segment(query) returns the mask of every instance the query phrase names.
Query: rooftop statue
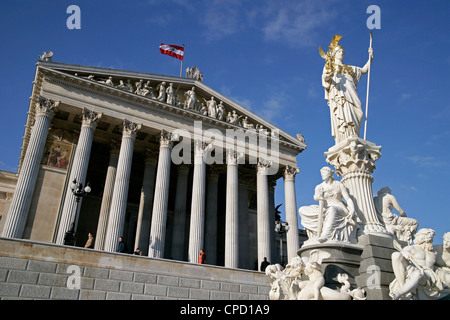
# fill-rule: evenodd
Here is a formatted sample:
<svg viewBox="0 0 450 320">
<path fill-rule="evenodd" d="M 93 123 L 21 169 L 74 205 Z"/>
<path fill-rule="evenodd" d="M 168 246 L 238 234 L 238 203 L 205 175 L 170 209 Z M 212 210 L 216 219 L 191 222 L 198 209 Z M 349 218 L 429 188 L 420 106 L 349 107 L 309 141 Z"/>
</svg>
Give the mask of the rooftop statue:
<svg viewBox="0 0 450 320">
<path fill-rule="evenodd" d="M 328 105 L 330 109 L 331 125 L 331 133 L 337 143 L 351 136 L 359 136 L 363 115 L 362 105 L 357 92 L 357 86 L 363 74 L 367 73 L 373 58 L 373 50 L 369 47 L 369 58 L 366 64 L 362 68 L 345 64 L 343 62 L 345 51 L 339 43 L 342 36 L 336 34 L 331 41 L 328 52 L 325 54 L 320 46 L 319 51 L 322 58 L 326 60 L 322 75 L 322 84 L 325 89 L 325 97 L 328 101 Z"/>
<path fill-rule="evenodd" d="M 42 62 L 43 61 L 51 62 L 52 60 L 53 55 L 53 51 L 49 51 L 49 52 L 44 51 L 41 56 L 40 54 L 39 57 Z"/>
</svg>

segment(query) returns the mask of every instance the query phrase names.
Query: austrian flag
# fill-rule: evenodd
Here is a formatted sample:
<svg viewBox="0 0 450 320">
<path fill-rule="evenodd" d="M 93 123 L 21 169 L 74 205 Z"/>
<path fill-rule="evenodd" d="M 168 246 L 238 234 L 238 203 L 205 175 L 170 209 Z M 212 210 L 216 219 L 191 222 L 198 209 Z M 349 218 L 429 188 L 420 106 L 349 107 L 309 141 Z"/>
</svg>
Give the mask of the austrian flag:
<svg viewBox="0 0 450 320">
<path fill-rule="evenodd" d="M 175 45 L 169 45 L 161 43 L 160 48 L 160 52 L 163 54 L 171 56 L 178 59 L 183 60 L 184 51 L 184 47 L 179 46 Z"/>
</svg>

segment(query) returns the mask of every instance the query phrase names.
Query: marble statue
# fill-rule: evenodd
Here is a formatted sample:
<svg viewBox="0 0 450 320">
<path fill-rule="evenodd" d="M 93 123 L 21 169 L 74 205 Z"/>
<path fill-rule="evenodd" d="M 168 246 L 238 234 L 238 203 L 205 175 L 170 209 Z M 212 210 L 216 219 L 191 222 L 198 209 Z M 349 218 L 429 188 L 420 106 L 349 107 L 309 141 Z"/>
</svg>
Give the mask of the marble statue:
<svg viewBox="0 0 450 320">
<path fill-rule="evenodd" d="M 343 286 L 338 290 L 334 290 L 325 286 L 325 279 L 321 268 L 322 260 L 330 257 L 330 253 L 319 249 L 311 250 L 309 257 L 294 257 L 284 270 L 280 264 L 276 264 L 267 266 L 265 272 L 270 279 L 271 283 L 271 288 L 269 295 L 269 300 L 365 300 L 365 292 L 359 288 L 350 291 L 350 284 L 348 281 L 348 275 L 344 274 L 338 274 L 338 280 Z"/>
<path fill-rule="evenodd" d="M 159 94 L 157 98 L 157 100 L 161 102 L 165 102 L 166 98 L 166 84 L 164 81 L 157 86 L 157 90 L 159 90 Z"/>
<path fill-rule="evenodd" d="M 351 136 L 359 136 L 361 126 L 363 117 L 362 105 L 357 92 L 357 86 L 363 74 L 367 73 L 373 58 L 373 50 L 369 47 L 369 59 L 366 64 L 362 68 L 354 66 L 343 64 L 343 60 L 345 53 L 344 49 L 338 42 L 343 37 L 335 34 L 329 46 L 329 50 L 326 55 L 319 46 L 319 51 L 321 55 L 326 61 L 322 75 L 322 84 L 325 90 L 325 99 L 328 100 L 328 105 L 330 109 L 331 125 L 331 133 L 337 143 Z"/>
<path fill-rule="evenodd" d="M 141 80 L 138 84 L 137 82 L 136 85 L 137 88 L 135 92 L 136 93 L 139 95 L 153 99 L 155 99 L 155 97 L 152 90 L 153 89 L 150 85 L 150 81 L 148 81 L 144 84 L 142 86 Z M 138 86 L 139 84 L 139 88 Z"/>
<path fill-rule="evenodd" d="M 188 68 L 186 70 L 186 77 L 189 78 L 197 80 L 201 82 L 203 81 L 203 75 L 195 65 L 194 67 Z"/>
<path fill-rule="evenodd" d="M 334 172 L 330 167 L 323 167 L 320 171 L 323 182 L 315 187 L 314 200 L 319 201 L 319 205 L 304 206 L 299 208 L 299 213 L 302 225 L 306 228 L 309 239 L 306 243 L 321 243 L 327 241 L 339 241 L 351 243 L 356 243 L 355 216 L 356 218 L 354 202 L 350 197 L 347 189 L 341 182 L 334 180 L 333 176 Z M 341 199 L 345 199 L 346 203 Z"/>
<path fill-rule="evenodd" d="M 39 55 L 40 60 L 43 61 L 50 62 L 52 61 L 53 53 L 52 51 L 46 52 L 45 51 L 41 54 L 43 55 Z"/>
<path fill-rule="evenodd" d="M 254 128 L 253 124 L 252 124 L 248 122 L 248 118 L 246 115 L 242 120 L 242 126 L 247 129 L 251 129 L 250 130 L 254 129 Z"/>
<path fill-rule="evenodd" d="M 208 115 L 208 111 L 206 106 L 202 103 L 201 102 L 200 113 L 205 116 L 207 116 Z"/>
<path fill-rule="evenodd" d="M 176 100 L 177 100 L 175 96 L 175 92 L 173 87 L 173 83 L 170 83 L 166 90 L 166 103 L 172 105 L 176 105 Z"/>
<path fill-rule="evenodd" d="M 260 124 L 256 124 L 255 128 L 258 133 L 258 134 L 263 135 L 268 135 L 268 133 L 267 129 L 265 129 L 263 125 Z"/>
<path fill-rule="evenodd" d="M 114 87 L 115 86 L 113 82 L 111 75 L 110 77 L 107 78 L 109 79 L 98 81 L 101 83 L 105 83 L 103 84 L 107 85 L 111 87 Z"/>
<path fill-rule="evenodd" d="M 209 117 L 216 118 L 217 114 L 217 104 L 213 96 L 212 96 L 210 100 L 202 99 L 205 101 L 207 108 L 207 112 Z"/>
<path fill-rule="evenodd" d="M 195 105 L 197 101 L 197 99 L 195 91 L 195 87 L 193 87 L 189 90 L 188 90 L 184 93 L 185 97 L 184 105 L 184 109 L 188 109 L 195 110 Z"/>
<path fill-rule="evenodd" d="M 385 224 L 387 231 L 396 236 L 398 240 L 406 241 L 411 244 L 414 235 L 418 227 L 418 221 L 411 218 L 407 218 L 405 213 L 398 203 L 397 199 L 391 194 L 391 190 L 387 187 L 383 187 L 378 192 L 376 197 L 374 197 L 375 208 Z M 392 208 L 396 209 L 400 216 L 399 216 L 391 212 Z"/>
<path fill-rule="evenodd" d="M 119 85 L 116 87 L 119 89 L 130 92 L 133 92 L 133 89 L 130 79 L 128 79 L 126 85 L 123 80 L 121 80 L 119 81 Z"/>
<path fill-rule="evenodd" d="M 305 141 L 305 139 L 301 132 L 297 133 L 297 138 L 299 141 L 304 143 Z"/>
<path fill-rule="evenodd" d="M 217 119 L 222 121 L 224 119 L 224 115 L 225 109 L 223 104 L 223 100 L 222 102 L 221 100 L 217 107 Z"/>
<path fill-rule="evenodd" d="M 443 240 L 443 244 L 441 245 L 434 246 L 436 250 L 437 254 L 435 265 L 436 269 L 436 273 L 439 277 L 444 285 L 444 288 L 450 291 L 450 231 L 444 234 Z"/>
<path fill-rule="evenodd" d="M 394 240 L 394 245 L 398 252 L 393 252 L 391 258 L 395 279 L 389 284 L 389 295 L 395 300 L 424 300 L 439 299 L 444 288 L 442 281 L 435 271 L 435 264 L 437 260 L 437 252 L 433 250 L 433 240 L 435 233 L 433 229 L 422 228 L 416 233 L 414 243 L 403 248 Z"/>
<path fill-rule="evenodd" d="M 227 123 L 228 122 L 235 125 L 239 125 L 239 119 L 243 116 L 239 116 L 236 111 L 237 110 L 233 110 L 233 111 L 228 113 L 227 119 Z"/>
<path fill-rule="evenodd" d="M 143 81 L 142 79 L 137 82 L 135 82 L 135 85 L 136 89 L 134 93 L 137 94 L 139 94 L 143 88 Z"/>
</svg>

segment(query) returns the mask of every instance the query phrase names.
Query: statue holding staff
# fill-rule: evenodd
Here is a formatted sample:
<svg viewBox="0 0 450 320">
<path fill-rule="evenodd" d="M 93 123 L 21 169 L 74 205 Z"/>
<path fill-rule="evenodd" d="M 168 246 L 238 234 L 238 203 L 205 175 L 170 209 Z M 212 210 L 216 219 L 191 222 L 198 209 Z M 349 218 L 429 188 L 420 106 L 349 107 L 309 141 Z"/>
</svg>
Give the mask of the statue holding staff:
<svg viewBox="0 0 450 320">
<path fill-rule="evenodd" d="M 325 90 L 325 97 L 328 101 L 328 105 L 330 109 L 331 125 L 331 131 L 332 135 L 335 139 L 336 144 L 341 141 L 351 136 L 359 136 L 361 126 L 363 117 L 362 105 L 357 92 L 357 87 L 362 75 L 367 73 L 373 58 L 373 49 L 369 47 L 369 58 L 366 64 L 362 68 L 345 64 L 342 61 L 345 54 L 345 49 L 338 43 L 342 36 L 336 34 L 331 41 L 329 47 L 329 51 L 325 54 L 323 50 L 319 47 L 319 51 L 322 58 L 326 60 L 322 75 L 322 84 Z"/>
</svg>

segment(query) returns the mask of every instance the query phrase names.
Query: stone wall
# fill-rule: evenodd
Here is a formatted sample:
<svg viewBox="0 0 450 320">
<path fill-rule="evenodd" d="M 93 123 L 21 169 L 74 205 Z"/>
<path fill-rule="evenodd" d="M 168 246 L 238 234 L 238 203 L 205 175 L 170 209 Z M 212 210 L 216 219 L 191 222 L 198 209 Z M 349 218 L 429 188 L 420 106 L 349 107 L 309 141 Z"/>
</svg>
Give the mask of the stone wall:
<svg viewBox="0 0 450 320">
<path fill-rule="evenodd" d="M 126 254 L 114 253 L 74 247 L 61 246 L 24 240 L 0 238 L 0 299 L 63 299 L 80 300 L 95 299 L 99 300 L 176 299 L 223 300 L 256 300 L 267 299 L 270 286 L 268 277 L 260 272 L 232 269 L 207 265 L 201 265 L 162 259 L 156 259 Z"/>
</svg>

